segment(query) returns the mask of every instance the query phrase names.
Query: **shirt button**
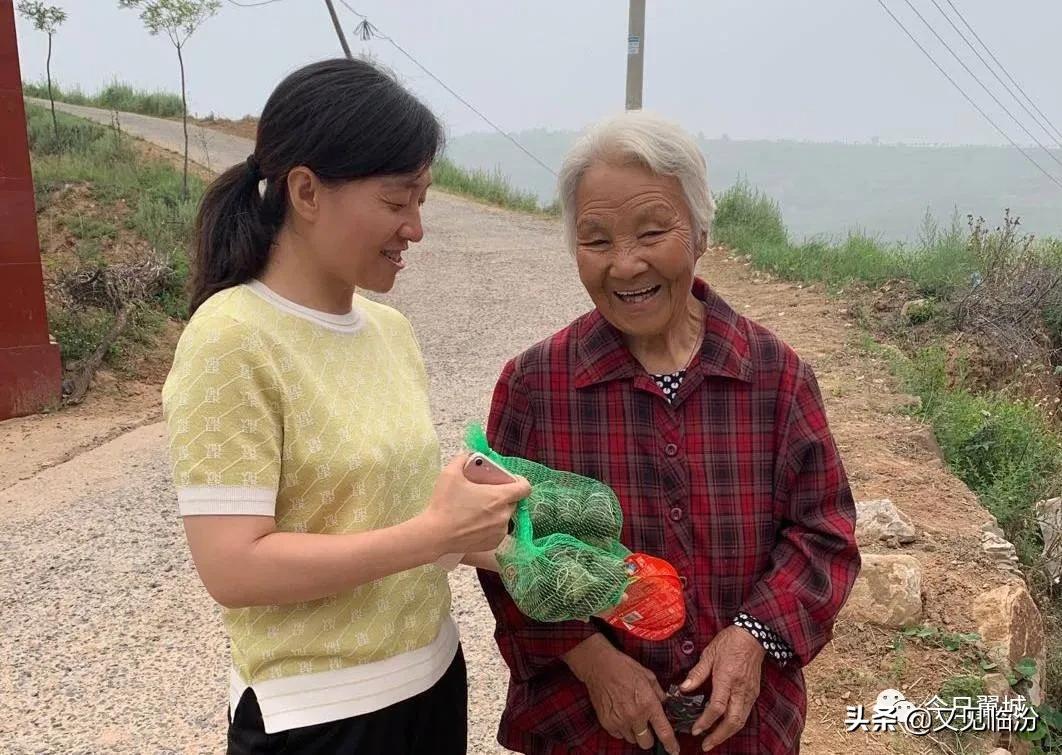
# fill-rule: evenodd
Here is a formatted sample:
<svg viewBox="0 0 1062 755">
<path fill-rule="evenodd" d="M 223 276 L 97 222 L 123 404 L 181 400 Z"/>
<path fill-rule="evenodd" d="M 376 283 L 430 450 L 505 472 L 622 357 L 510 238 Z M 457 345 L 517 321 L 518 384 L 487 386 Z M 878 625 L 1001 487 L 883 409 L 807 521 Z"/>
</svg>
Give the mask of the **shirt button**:
<svg viewBox="0 0 1062 755">
<path fill-rule="evenodd" d="M 679 507 L 673 507 L 670 511 L 670 517 L 673 521 L 677 521 L 681 520 L 683 516 L 683 510 Z"/>
<path fill-rule="evenodd" d="M 668 443 L 665 447 L 665 454 L 669 457 L 673 457 L 677 454 L 678 448 L 676 444 L 672 443 Z"/>
<path fill-rule="evenodd" d="M 692 655 L 696 648 L 693 642 L 688 640 L 682 642 L 680 648 L 683 653 L 687 655 Z"/>
</svg>

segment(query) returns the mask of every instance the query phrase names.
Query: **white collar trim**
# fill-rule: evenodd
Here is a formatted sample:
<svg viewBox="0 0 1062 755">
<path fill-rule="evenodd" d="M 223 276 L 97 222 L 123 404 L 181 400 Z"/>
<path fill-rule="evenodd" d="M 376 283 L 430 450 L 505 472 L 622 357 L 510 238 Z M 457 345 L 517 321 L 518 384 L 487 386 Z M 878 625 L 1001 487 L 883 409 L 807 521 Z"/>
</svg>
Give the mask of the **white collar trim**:
<svg viewBox="0 0 1062 755">
<path fill-rule="evenodd" d="M 306 307 L 279 295 L 259 280 L 255 279 L 245 284 L 248 289 L 277 308 L 287 313 L 334 331 L 349 333 L 357 332 L 363 326 L 364 316 L 360 309 L 352 305 L 351 311 L 344 314 L 336 314 L 324 312 Z"/>
</svg>

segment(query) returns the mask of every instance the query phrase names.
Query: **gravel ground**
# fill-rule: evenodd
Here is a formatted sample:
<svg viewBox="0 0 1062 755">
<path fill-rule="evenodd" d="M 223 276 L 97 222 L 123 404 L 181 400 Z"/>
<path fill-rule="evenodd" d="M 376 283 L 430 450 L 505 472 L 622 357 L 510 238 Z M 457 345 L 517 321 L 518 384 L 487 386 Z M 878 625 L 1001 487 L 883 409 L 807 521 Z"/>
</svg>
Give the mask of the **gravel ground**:
<svg viewBox="0 0 1062 755">
<path fill-rule="evenodd" d="M 5 753 L 212 753 L 224 750 L 227 650 L 218 612 L 199 583 L 185 546 L 164 452 L 162 427 L 154 424 L 124 436 L 0 493 L 0 702 L 0 748 Z M 445 455 L 457 451 L 465 423 L 484 420 L 494 381 L 506 360 L 590 307 L 562 241 L 558 222 L 505 212 L 434 191 L 425 209 L 426 238 L 407 253 L 408 266 L 392 294 L 380 298 L 409 316 L 421 343 L 431 382 L 431 398 Z M 470 675 L 470 753 L 505 753 L 494 741 L 507 675 L 492 638 L 493 621 L 471 569 L 461 567 L 450 577 Z M 192 135 L 193 160 L 217 169 L 243 160 L 253 147 L 248 140 L 210 132 L 205 135 L 209 159 L 197 134 Z M 180 123 L 123 114 L 122 129 L 171 149 L 180 149 Z M 63 105 L 61 109 L 110 124 L 109 112 Z"/>
</svg>

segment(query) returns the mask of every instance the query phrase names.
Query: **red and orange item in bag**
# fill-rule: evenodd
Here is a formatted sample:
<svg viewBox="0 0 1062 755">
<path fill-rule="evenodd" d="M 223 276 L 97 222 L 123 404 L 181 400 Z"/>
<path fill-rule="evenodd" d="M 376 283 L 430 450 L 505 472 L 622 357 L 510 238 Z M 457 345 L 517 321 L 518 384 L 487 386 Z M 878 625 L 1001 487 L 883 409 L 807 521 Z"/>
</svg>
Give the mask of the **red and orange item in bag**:
<svg viewBox="0 0 1062 755">
<path fill-rule="evenodd" d="M 674 567 L 665 560 L 642 553 L 632 553 L 624 559 L 630 582 L 625 590 L 623 599 L 610 614 L 602 617 L 612 626 L 622 629 L 642 639 L 658 641 L 669 637 L 685 624 L 685 605 L 682 583 Z"/>
</svg>

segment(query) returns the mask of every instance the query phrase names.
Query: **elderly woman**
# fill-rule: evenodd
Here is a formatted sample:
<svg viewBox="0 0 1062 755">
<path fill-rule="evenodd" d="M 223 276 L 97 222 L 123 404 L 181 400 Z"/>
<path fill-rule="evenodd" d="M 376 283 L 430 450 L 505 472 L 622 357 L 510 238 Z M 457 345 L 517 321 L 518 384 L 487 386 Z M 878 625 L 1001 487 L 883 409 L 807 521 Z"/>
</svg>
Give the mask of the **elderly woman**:
<svg viewBox="0 0 1062 755">
<path fill-rule="evenodd" d="M 559 183 L 569 247 L 595 309 L 507 363 L 495 389 L 487 431 L 494 449 L 601 480 L 615 489 L 624 511 L 623 543 L 632 550 L 666 558 L 681 574 L 687 613 L 686 625 L 664 642 L 645 642 L 598 621 L 542 624 L 521 615 L 494 573 L 478 573 L 496 619 L 496 641 L 512 673 L 498 741 L 510 749 L 535 755 L 633 753 L 657 746 L 666 752 L 796 753 L 805 718 L 806 698 L 801 669 L 823 648 L 859 569 L 853 500 L 812 369 L 775 335 L 739 314 L 694 272 L 706 249 L 714 210 L 702 155 L 693 140 L 677 127 L 643 114 L 627 114 L 596 126 L 567 155 Z M 663 709 L 664 694 L 673 684 L 689 695 L 704 694 L 704 709 L 689 733 L 676 734 Z"/>
</svg>

